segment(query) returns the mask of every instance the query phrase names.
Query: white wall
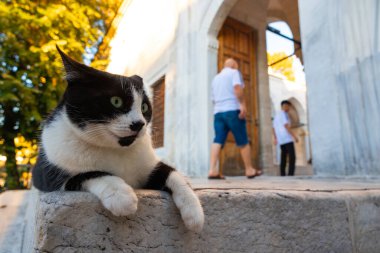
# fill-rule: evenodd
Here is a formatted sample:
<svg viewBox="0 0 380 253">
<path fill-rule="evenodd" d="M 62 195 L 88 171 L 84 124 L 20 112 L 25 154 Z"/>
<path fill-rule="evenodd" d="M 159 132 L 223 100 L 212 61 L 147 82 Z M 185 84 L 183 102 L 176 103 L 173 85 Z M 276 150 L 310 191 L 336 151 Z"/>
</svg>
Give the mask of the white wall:
<svg viewBox="0 0 380 253">
<path fill-rule="evenodd" d="M 211 139 L 209 113 L 210 106 L 209 101 L 207 71 L 208 63 L 203 59 L 207 58 L 208 41 L 202 38 L 207 35 L 207 31 L 200 35 L 200 27 L 210 3 L 203 1 L 179 0 L 132 0 L 126 10 L 117 31 L 116 35 L 111 43 L 111 62 L 107 71 L 129 75 L 137 74 L 142 76 L 148 92 L 150 92 L 150 86 L 161 77 L 165 75 L 166 90 L 165 103 L 165 119 L 164 148 L 157 150 L 158 154 L 185 174 L 192 176 L 206 176 L 208 169 L 209 146 Z M 206 64 L 205 68 L 202 64 Z"/>
<path fill-rule="evenodd" d="M 280 76 L 274 74 L 270 74 L 269 77 L 270 94 L 271 100 L 274 106 L 275 112 L 281 111 L 281 101 L 288 99 L 295 98 L 301 105 L 304 113 L 299 112 L 300 114 L 300 121 L 305 124 L 307 123 L 307 110 L 306 93 L 307 89 L 306 88 L 306 84 L 294 82 L 286 80 Z"/>
<path fill-rule="evenodd" d="M 304 61 L 308 91 L 309 119 L 312 145 L 314 170 L 319 175 L 354 175 L 361 176 L 380 175 L 380 116 L 379 112 L 380 104 L 380 2 L 376 0 L 332 0 L 299 0 L 299 4 Z"/>
</svg>

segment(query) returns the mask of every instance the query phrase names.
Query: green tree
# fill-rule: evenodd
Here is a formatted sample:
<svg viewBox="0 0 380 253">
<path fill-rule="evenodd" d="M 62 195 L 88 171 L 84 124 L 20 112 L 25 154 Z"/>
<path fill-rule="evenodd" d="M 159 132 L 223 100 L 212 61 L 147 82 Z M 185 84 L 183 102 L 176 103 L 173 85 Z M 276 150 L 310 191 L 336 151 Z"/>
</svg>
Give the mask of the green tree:
<svg viewBox="0 0 380 253">
<path fill-rule="evenodd" d="M 65 52 L 77 59 L 82 58 L 86 63 L 90 62 L 117 12 L 119 6 L 122 0 L 111 0 L 107 1 L 93 0 L 75 0 L 49 1 L 9 0 L 0 2 L 0 139 L 3 143 L 0 150 L 7 158 L 6 166 L 7 178 L 6 182 L 8 189 L 19 188 L 20 184 L 15 158 L 16 147 L 15 149 L 14 139 L 19 134 L 32 141 L 38 138 L 38 128 L 44 116 L 55 107 L 65 88 L 65 83 L 62 78 L 63 74 L 61 61 L 55 47 L 58 44 Z"/>
</svg>

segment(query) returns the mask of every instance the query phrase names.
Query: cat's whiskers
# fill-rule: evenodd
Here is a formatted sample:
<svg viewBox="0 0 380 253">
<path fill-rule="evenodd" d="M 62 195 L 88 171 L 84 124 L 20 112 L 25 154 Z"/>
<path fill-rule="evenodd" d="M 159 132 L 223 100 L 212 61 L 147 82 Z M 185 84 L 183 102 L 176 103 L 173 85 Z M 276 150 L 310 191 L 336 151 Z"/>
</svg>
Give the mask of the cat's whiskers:
<svg viewBox="0 0 380 253">
<path fill-rule="evenodd" d="M 94 138 L 99 136 L 103 136 L 108 134 L 115 137 L 119 137 L 103 125 L 90 125 L 92 126 L 88 128 L 83 131 L 80 135 L 81 136 L 89 138 L 89 137 Z M 128 128 L 123 127 L 124 128 L 111 128 L 115 131 L 120 131 L 131 130 Z"/>
<path fill-rule="evenodd" d="M 99 123 L 99 124 L 102 123 L 110 123 L 110 121 L 108 120 L 98 120 L 88 119 L 84 118 L 83 121 L 90 123 L 96 124 Z"/>
<path fill-rule="evenodd" d="M 80 112 L 80 107 L 73 105 L 67 102 L 66 103 L 66 110 L 70 109 L 71 110 L 77 110 L 75 111 Z M 68 105 L 70 108 L 67 108 Z"/>
<path fill-rule="evenodd" d="M 93 140 L 98 138 L 99 137 L 104 136 L 105 132 L 95 131 L 90 131 L 92 132 L 87 132 L 79 133 L 78 136 L 79 137 L 83 139 L 91 139 Z"/>
<path fill-rule="evenodd" d="M 123 130 L 130 130 L 130 129 L 129 125 L 112 125 L 112 129 Z"/>
<path fill-rule="evenodd" d="M 92 125 L 88 126 L 84 129 L 79 132 L 78 131 L 78 135 L 87 135 L 91 134 L 95 132 L 97 133 L 107 131 L 107 129 L 104 125 L 100 124 L 90 124 Z"/>
</svg>

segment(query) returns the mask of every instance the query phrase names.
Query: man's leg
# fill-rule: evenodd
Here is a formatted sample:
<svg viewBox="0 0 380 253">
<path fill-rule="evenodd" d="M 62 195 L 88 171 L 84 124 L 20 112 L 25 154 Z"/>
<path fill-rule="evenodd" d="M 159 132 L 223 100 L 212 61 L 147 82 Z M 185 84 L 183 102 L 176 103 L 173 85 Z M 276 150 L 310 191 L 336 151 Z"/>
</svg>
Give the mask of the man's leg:
<svg viewBox="0 0 380 253">
<path fill-rule="evenodd" d="M 280 175 L 282 176 L 286 176 L 285 170 L 287 161 L 287 150 L 285 144 L 281 145 L 280 146 L 281 150 L 281 154 L 280 169 Z"/>
<path fill-rule="evenodd" d="M 220 175 L 220 172 L 217 167 L 217 162 L 218 164 L 220 152 L 226 140 L 229 131 L 228 127 L 224 121 L 223 117 L 223 113 L 219 113 L 214 115 L 214 125 L 215 137 L 212 146 L 211 145 L 210 164 L 209 177 L 214 177 Z"/>
<path fill-rule="evenodd" d="M 252 167 L 251 154 L 251 149 L 249 144 L 244 145 L 246 146 L 240 148 L 241 154 L 245 167 L 245 175 L 248 176 L 252 176 L 256 174 L 258 172 Z"/>
<path fill-rule="evenodd" d="M 231 113 L 230 111 L 230 116 L 227 121 L 228 122 L 228 126 L 234 135 L 235 141 L 237 145 L 240 149 L 241 155 L 244 163 L 245 169 L 245 175 L 248 177 L 254 176 L 258 176 L 259 175 L 257 170 L 256 169 L 252 167 L 251 154 L 251 146 L 250 148 L 246 127 L 246 122 L 244 119 L 240 119 L 239 116 L 240 111 L 232 111 Z"/>
<path fill-rule="evenodd" d="M 286 145 L 288 145 L 289 160 L 289 176 L 294 176 L 295 170 L 295 164 L 296 160 L 294 144 L 293 142 Z"/>
<path fill-rule="evenodd" d="M 219 171 L 217 167 L 217 162 L 219 161 L 219 157 L 222 145 L 218 143 L 213 143 L 211 147 L 210 167 L 209 176 L 215 176 L 219 175 Z"/>
</svg>

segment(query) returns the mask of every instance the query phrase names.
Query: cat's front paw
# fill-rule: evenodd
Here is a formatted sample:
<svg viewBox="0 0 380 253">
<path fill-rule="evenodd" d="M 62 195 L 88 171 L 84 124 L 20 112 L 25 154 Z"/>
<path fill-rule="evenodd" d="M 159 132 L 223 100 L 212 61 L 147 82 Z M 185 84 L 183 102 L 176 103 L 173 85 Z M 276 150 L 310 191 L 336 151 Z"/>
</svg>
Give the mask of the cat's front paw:
<svg viewBox="0 0 380 253">
<path fill-rule="evenodd" d="M 172 172 L 168 178 L 166 183 L 168 188 L 172 190 L 172 196 L 174 201 L 180 212 L 182 218 L 186 227 L 190 230 L 195 232 L 199 232 L 203 229 L 204 219 L 204 214 L 203 209 L 199 200 L 197 196 L 186 181 L 180 174 L 176 172 Z"/>
<path fill-rule="evenodd" d="M 180 210 L 182 218 L 186 227 L 190 230 L 196 232 L 201 232 L 203 228 L 204 222 L 204 214 L 203 209 L 198 199 L 194 194 L 187 202 L 191 204 L 185 206 Z"/>
<path fill-rule="evenodd" d="M 138 200 L 136 195 L 132 188 L 124 183 L 124 185 L 120 185 L 109 188 L 102 198 L 101 201 L 104 207 L 110 211 L 113 215 L 118 216 L 125 216 L 133 214 L 137 211 L 137 206 Z"/>
</svg>

